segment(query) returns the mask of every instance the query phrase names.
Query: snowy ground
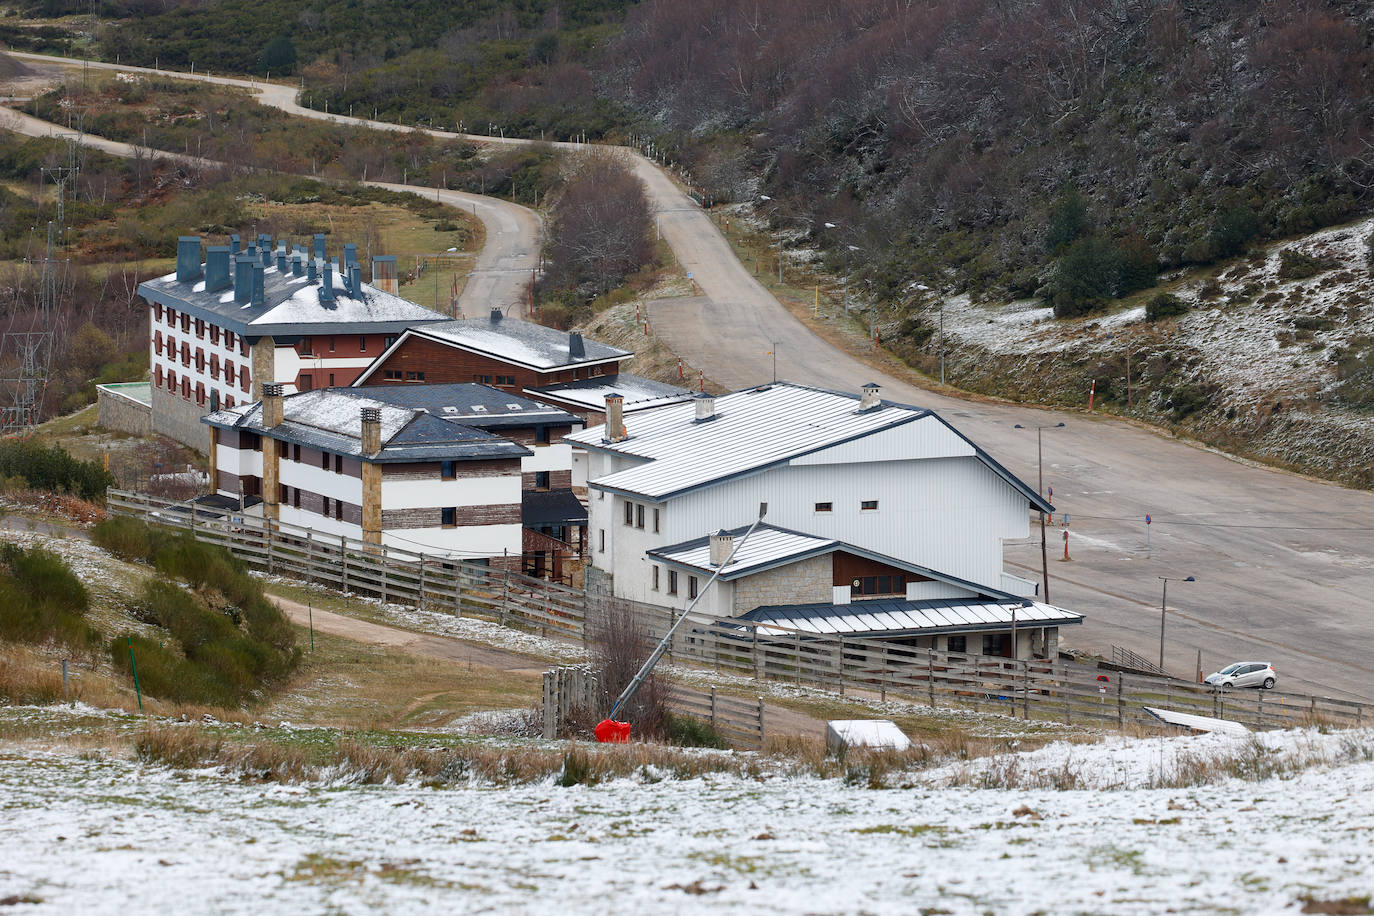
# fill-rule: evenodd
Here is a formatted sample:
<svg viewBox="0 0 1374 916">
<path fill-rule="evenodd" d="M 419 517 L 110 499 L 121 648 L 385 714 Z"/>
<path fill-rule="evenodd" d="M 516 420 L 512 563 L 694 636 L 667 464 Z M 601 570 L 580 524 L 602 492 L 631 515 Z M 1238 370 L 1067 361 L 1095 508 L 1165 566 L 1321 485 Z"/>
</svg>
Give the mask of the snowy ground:
<svg viewBox="0 0 1374 916">
<path fill-rule="evenodd" d="M 1330 760 L 1291 776 L 1171 789 L 1153 788 L 1176 762 L 1235 752 L 1243 745 L 1215 737 L 1050 747 L 1018 758 L 1025 771 L 1061 769 L 1066 755 L 1116 789 L 1088 791 L 948 788 L 953 770 L 928 771 L 914 788 L 872 790 L 833 779 L 715 777 L 687 781 L 627 779 L 598 786 L 432 789 L 413 786 L 247 785 L 206 771 L 182 772 L 106 759 L 84 759 L 13 747 L 1 754 L 0 897 L 34 900 L 24 913 L 91 912 L 599 912 L 917 913 L 1023 913 L 1296 912 L 1304 895 L 1324 900 L 1368 895 L 1374 888 L 1374 733 L 1327 736 L 1309 732 L 1266 737 L 1264 753 Z"/>
</svg>

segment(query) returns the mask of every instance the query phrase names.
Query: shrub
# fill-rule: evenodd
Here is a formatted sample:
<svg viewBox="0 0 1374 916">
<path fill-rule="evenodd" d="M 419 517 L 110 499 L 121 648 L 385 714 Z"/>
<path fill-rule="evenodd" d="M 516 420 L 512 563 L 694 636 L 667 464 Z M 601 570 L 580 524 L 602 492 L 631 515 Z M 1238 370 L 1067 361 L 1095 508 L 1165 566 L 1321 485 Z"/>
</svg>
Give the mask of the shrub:
<svg viewBox="0 0 1374 916">
<path fill-rule="evenodd" d="M 1189 310 L 1187 303 L 1178 297 L 1168 293 L 1158 293 L 1147 302 L 1145 314 L 1148 321 L 1155 321 L 1184 314 Z"/>
<path fill-rule="evenodd" d="M 93 526 L 90 531 L 90 538 L 93 543 L 122 559 L 135 562 L 153 562 L 153 541 L 151 529 L 143 522 L 127 516 L 112 516 Z"/>
<path fill-rule="evenodd" d="M 1249 206 L 1242 205 L 1232 207 L 1218 214 L 1208 235 L 1208 240 L 1214 258 L 1227 258 L 1242 253 L 1250 241 L 1258 235 L 1261 227 L 1258 215 Z"/>
<path fill-rule="evenodd" d="M 39 548 L 25 549 L 8 543 L 0 551 L 0 635 L 9 640 L 36 643 L 53 640 L 79 652 L 92 650 L 99 646 L 101 636 L 83 618 L 89 608 L 89 595 L 84 586 L 57 555 Z"/>
<path fill-rule="evenodd" d="M 94 461 L 78 461 L 60 446 L 46 447 L 32 440 L 8 440 L 0 443 L 0 477 L 21 477 L 31 488 L 57 493 L 68 493 L 90 501 L 103 501 L 106 488 L 114 485 L 115 481 L 111 474 Z"/>
<path fill-rule="evenodd" d="M 680 746 L 725 749 L 730 746 L 721 734 L 708 722 L 669 713 L 666 717 L 666 737 L 668 742 Z"/>
<path fill-rule="evenodd" d="M 1090 236 L 1075 241 L 1057 263 L 1050 285 L 1051 300 L 1056 318 L 1073 317 L 1088 314 L 1101 308 L 1117 293 L 1121 266 L 1120 252 L 1111 241 L 1097 236 Z"/>
<path fill-rule="evenodd" d="M 1292 249 L 1285 249 L 1280 254 L 1280 264 L 1277 275 L 1280 280 L 1297 280 L 1309 278 L 1331 267 L 1331 263 L 1325 259 L 1320 258 Z"/>
</svg>

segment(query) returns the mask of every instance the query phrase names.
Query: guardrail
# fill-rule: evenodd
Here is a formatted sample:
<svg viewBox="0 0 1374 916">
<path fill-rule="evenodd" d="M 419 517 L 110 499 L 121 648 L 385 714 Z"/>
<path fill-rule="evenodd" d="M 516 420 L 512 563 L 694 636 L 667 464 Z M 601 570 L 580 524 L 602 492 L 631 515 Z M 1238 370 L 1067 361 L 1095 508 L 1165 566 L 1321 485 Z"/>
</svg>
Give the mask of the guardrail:
<svg viewBox="0 0 1374 916">
<path fill-rule="evenodd" d="M 671 661 L 700 665 L 760 680 L 771 679 L 885 699 L 888 695 L 931 705 L 962 705 L 1012 715 L 1079 723 L 1159 727 L 1142 707 L 1148 705 L 1237 721 L 1258 728 L 1285 727 L 1315 722 L 1357 726 L 1374 723 L 1374 705 L 1327 697 L 1272 691 L 1228 691 L 1153 675 L 1112 671 L 1048 660 L 1025 660 L 941 652 L 880 640 L 807 633 L 739 620 L 695 617 L 676 632 L 668 653 Z M 309 584 L 476 616 L 587 642 L 589 621 L 605 620 L 616 605 L 629 612 L 651 639 L 658 641 L 681 615 L 671 609 L 601 596 L 509 571 L 336 536 L 254 517 L 215 517 L 177 502 L 112 489 L 106 497 L 109 510 L 192 532 L 199 539 L 224 546 L 249 565 L 271 574 L 297 577 Z"/>
</svg>

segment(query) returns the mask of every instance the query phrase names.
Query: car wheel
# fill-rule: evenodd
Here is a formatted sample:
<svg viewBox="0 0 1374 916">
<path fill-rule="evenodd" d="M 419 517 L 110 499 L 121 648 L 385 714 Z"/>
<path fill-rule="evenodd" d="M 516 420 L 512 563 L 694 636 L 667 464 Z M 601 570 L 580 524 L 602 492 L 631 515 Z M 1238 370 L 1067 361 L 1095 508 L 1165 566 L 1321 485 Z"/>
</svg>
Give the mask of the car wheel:
<svg viewBox="0 0 1374 916">
<path fill-rule="evenodd" d="M 1230 689 L 1234 687 L 1234 682 L 1230 681 L 1223 681 L 1220 686 L 1223 690 Z"/>
<path fill-rule="evenodd" d="M 1266 678 L 1263 683 L 1263 689 L 1269 690 L 1274 687 L 1276 682 L 1274 678 Z"/>
</svg>

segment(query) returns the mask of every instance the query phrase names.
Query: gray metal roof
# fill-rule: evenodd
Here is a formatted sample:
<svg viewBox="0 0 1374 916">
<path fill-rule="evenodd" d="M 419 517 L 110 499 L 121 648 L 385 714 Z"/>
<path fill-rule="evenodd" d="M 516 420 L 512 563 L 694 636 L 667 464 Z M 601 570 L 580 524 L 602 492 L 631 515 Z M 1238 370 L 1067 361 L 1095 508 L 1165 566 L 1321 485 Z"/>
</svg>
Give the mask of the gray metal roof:
<svg viewBox="0 0 1374 916">
<path fill-rule="evenodd" d="M 760 525 L 738 548 L 731 563 L 721 569 L 720 579 L 728 581 L 838 551 L 871 560 L 917 575 L 961 588 L 988 599 L 1021 600 L 1010 593 L 988 587 L 926 567 L 833 539 L 829 539 L 764 524 Z M 711 573 L 717 568 L 709 562 L 709 536 L 645 551 L 647 555 L 669 564 Z M 724 532 L 739 539 L 748 529 L 748 525 Z"/>
<path fill-rule="evenodd" d="M 581 353 L 574 352 L 573 334 L 531 322 L 503 316 L 497 311 L 491 316 L 467 319 L 449 319 L 414 328 L 395 343 L 365 370 L 359 380 L 365 382 L 387 357 L 404 343 L 406 337 L 420 337 L 538 371 L 546 371 L 618 361 L 634 356 L 632 352 L 579 336 Z"/>
<path fill-rule="evenodd" d="M 533 452 L 486 429 L 549 424 L 565 425 L 577 420 L 566 412 L 481 385 L 446 385 L 319 389 L 283 397 L 283 423 L 272 427 L 262 425 L 262 402 L 208 414 L 202 421 L 217 427 L 249 430 L 274 438 L 378 463 L 449 460 L 475 460 L 524 457 Z M 383 449 L 374 456 L 361 453 L 361 410 L 364 406 L 379 410 Z M 472 409 L 486 405 L 486 412 Z"/>
<path fill-rule="evenodd" d="M 207 293 L 203 267 L 199 279 L 178 283 L 176 272 L 141 283 L 137 290 L 144 299 L 212 322 L 247 337 L 358 333 L 398 333 L 419 323 L 442 322 L 446 318 L 429 309 L 365 283 L 360 285 L 360 296 L 349 295 L 337 270 L 333 272 L 334 299 L 326 302 L 320 298 L 321 280 L 279 272 L 274 262 L 263 270 L 263 305 L 236 302 L 232 286 Z"/>
<path fill-rule="evenodd" d="M 605 426 L 592 427 L 565 439 L 574 445 L 642 460 L 640 464 L 588 482 L 594 488 L 657 501 L 759 471 L 828 447 L 863 438 L 876 432 L 929 418 L 966 443 L 975 457 L 1025 497 L 1033 507 L 1053 512 L 1052 505 L 932 410 L 882 400 L 878 406 L 860 411 L 858 395 L 780 381 L 715 397 L 714 417 L 706 421 L 697 421 L 695 400 L 639 411 L 625 421 L 628 439 L 614 444 L 605 440 Z"/>
<path fill-rule="evenodd" d="M 715 399 L 715 416 L 707 422 L 697 421 L 694 400 L 638 412 L 626 423 L 629 439 L 613 444 L 603 440 L 604 427 L 596 427 L 567 437 L 572 444 L 642 459 L 644 463 L 590 482 L 598 488 L 660 500 L 706 485 L 749 473 L 817 450 L 920 419 L 930 411 L 885 402 L 880 409 L 857 410 L 858 397 L 782 382 L 726 394 Z"/>
<path fill-rule="evenodd" d="M 526 527 L 538 525 L 586 525 L 588 518 L 587 510 L 568 489 L 545 491 L 523 491 L 522 496 L 522 518 Z"/>
<path fill-rule="evenodd" d="M 579 409 L 604 410 L 606 396 L 613 393 L 621 395 L 627 412 L 683 401 L 692 397 L 693 392 L 688 389 L 623 372 L 613 376 L 591 378 L 527 389 L 544 397 L 572 405 Z"/>
<path fill-rule="evenodd" d="M 890 637 L 1004 630 L 1010 628 L 1014 612 L 1017 625 L 1026 627 L 1071 625 L 1082 623 L 1083 616 L 1061 608 L 1037 602 L 1020 603 L 1021 599 L 1006 601 L 991 601 L 975 599 L 946 599 L 914 600 L 880 598 L 859 600 L 847 605 L 825 604 L 761 607 L 742 615 L 740 619 L 777 627 L 760 627 L 760 635 L 780 635 L 797 631 L 829 635 Z"/>
</svg>

